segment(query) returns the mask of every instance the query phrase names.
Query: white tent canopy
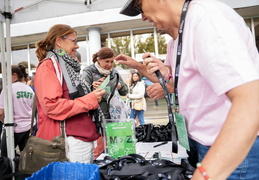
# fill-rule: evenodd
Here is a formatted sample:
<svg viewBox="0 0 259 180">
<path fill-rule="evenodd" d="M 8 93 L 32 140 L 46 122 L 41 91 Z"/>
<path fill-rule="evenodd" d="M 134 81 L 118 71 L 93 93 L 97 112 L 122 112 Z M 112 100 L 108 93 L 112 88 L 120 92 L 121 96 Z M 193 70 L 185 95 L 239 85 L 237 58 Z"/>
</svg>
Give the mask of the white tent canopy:
<svg viewBox="0 0 259 180">
<path fill-rule="evenodd" d="M 42 0 L 10 0 L 11 14 L 12 12 L 13 16 L 12 23 L 19 23 L 38 20 L 50 18 L 63 16 L 78 13 L 82 13 L 90 10 L 90 2 L 95 3 L 93 2 L 97 0 Z"/>
</svg>

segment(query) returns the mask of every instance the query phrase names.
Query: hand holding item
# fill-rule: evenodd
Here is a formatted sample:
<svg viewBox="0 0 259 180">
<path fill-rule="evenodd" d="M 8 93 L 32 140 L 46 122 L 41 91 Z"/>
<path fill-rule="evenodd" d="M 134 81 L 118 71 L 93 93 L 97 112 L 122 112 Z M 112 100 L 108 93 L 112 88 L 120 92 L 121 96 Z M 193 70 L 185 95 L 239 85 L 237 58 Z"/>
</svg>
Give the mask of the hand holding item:
<svg viewBox="0 0 259 180">
<path fill-rule="evenodd" d="M 118 90 L 121 89 L 122 86 L 121 83 L 118 83 L 117 88 Z"/>
<path fill-rule="evenodd" d="M 99 103 L 101 101 L 102 97 L 102 96 L 106 91 L 103 89 L 97 89 L 92 92 L 95 94 L 95 95 Z"/>
<path fill-rule="evenodd" d="M 164 64 L 161 60 L 153 56 L 148 52 L 146 53 L 145 53 L 142 57 L 144 61 L 143 63 L 147 68 L 147 72 L 151 75 L 155 76 L 155 71 L 160 70 L 161 73 L 164 78 L 166 79 L 168 75 L 170 72 L 170 71 Z"/>
<path fill-rule="evenodd" d="M 156 83 L 149 85 L 146 90 L 149 97 L 153 99 L 153 100 L 157 100 L 163 98 L 164 96 L 164 91 L 162 87 L 159 83 Z M 169 93 L 173 93 L 174 92 L 174 88 L 168 84 L 166 84 L 167 88 L 169 92 Z"/>
<path fill-rule="evenodd" d="M 94 81 L 92 84 L 93 88 L 96 89 L 100 86 L 105 79 L 105 77 L 100 78 L 98 81 Z"/>
</svg>

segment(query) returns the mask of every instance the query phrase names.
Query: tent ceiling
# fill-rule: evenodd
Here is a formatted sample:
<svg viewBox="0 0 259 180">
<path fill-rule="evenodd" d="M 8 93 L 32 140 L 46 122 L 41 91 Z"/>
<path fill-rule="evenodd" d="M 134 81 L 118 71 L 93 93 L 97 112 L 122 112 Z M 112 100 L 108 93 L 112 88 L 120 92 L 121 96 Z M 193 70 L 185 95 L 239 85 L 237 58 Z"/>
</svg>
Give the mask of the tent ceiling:
<svg viewBox="0 0 259 180">
<path fill-rule="evenodd" d="M 135 29 L 142 28 L 151 27 L 150 23 L 142 21 L 140 15 L 138 18 L 123 20 L 121 20 L 113 22 L 111 21 L 107 23 L 103 23 L 100 21 L 100 17 L 97 17 L 96 24 L 90 23 L 89 24 L 85 23 L 89 20 L 85 19 L 89 16 L 81 20 L 81 23 L 78 18 L 77 21 L 78 23 L 74 24 L 73 19 L 68 21 L 75 25 L 71 25 L 77 30 L 79 36 L 83 36 L 87 35 L 87 29 L 90 27 L 100 27 L 101 29 L 101 33 L 108 32 L 119 31 L 127 29 Z M 14 45 L 18 45 L 23 44 L 30 43 L 34 44 L 37 41 L 45 37 L 46 32 L 42 32 L 31 35 L 25 35 L 13 37 L 11 39 L 11 43 Z M 252 16 L 258 17 L 259 7 L 259 6 L 253 6 L 251 7 L 239 8 L 235 10 L 242 16 L 245 17 L 254 17 Z M 98 3 L 107 3 L 107 0 L 95 0 L 92 4 L 92 10 L 97 8 L 96 6 L 101 5 Z M 84 0 L 76 0 L 72 7 L 79 6 L 85 10 L 88 8 L 84 5 L 82 7 L 82 3 Z M 28 16 L 28 11 L 27 13 L 25 9 L 22 13 L 22 11 L 16 14 L 12 20 L 13 24 L 13 20 L 17 22 L 17 18 L 22 18 L 17 16 L 21 16 L 25 14 Z M 64 2 L 65 5 L 71 5 L 71 3 L 67 3 L 65 2 L 70 0 L 48 0 L 49 3 L 59 3 Z M 39 7 L 35 6 L 32 6 L 34 7 L 27 9 L 30 10 L 30 15 L 35 11 L 37 11 Z M 119 6 L 122 6 L 123 2 L 127 1 L 125 0 L 115 0 L 113 1 L 117 1 Z M 43 7 L 45 2 L 46 4 L 46 0 L 45 1 L 40 3 Z M 28 1 L 35 2 L 35 0 L 26 0 Z M 92 21 L 94 19 L 89 19 L 91 23 Z M 16 7 L 20 7 L 19 3 Z M 81 2 L 80 4 L 75 2 L 79 2 L 80 1 Z M 97 12 L 101 12 L 103 11 L 99 11 Z M 16 1 L 19 2 L 21 1 Z M 93 18 L 95 17 L 90 17 Z"/>
<path fill-rule="evenodd" d="M 116 22 L 104 24 L 98 24 L 93 27 L 100 27 L 101 29 L 101 33 L 108 32 L 119 31 L 127 29 L 131 29 L 146 28 L 151 27 L 149 22 L 144 22 L 140 19 L 134 19 L 136 20 L 132 20 L 126 21 Z M 43 39 L 46 34 L 47 33 L 39 33 L 41 34 L 36 34 L 24 36 L 14 37 L 11 38 L 11 41 L 13 45 L 29 43 L 33 43 L 41 39 Z M 77 29 L 78 36 L 85 36 L 87 33 L 87 29 L 91 27 L 92 26 L 84 26 L 80 27 L 75 27 L 76 31 Z"/>
<path fill-rule="evenodd" d="M 250 17 L 257 16 L 258 18 L 259 14 L 259 4 L 258 6 L 254 6 L 250 7 L 242 8 L 235 9 L 241 16 L 245 18 L 246 17 Z"/>
</svg>

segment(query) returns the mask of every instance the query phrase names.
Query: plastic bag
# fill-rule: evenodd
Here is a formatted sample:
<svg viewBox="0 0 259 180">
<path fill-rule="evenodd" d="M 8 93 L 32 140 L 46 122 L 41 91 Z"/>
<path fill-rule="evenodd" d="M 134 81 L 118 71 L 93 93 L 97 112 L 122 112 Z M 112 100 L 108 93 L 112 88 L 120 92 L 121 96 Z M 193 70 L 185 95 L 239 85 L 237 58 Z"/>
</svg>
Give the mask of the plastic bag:
<svg viewBox="0 0 259 180">
<path fill-rule="evenodd" d="M 118 90 L 115 90 L 114 94 L 111 99 L 110 102 L 109 107 L 109 111 L 111 119 L 125 119 L 129 118 L 130 113 L 130 109 L 124 102 L 120 96 L 118 92 Z"/>
</svg>

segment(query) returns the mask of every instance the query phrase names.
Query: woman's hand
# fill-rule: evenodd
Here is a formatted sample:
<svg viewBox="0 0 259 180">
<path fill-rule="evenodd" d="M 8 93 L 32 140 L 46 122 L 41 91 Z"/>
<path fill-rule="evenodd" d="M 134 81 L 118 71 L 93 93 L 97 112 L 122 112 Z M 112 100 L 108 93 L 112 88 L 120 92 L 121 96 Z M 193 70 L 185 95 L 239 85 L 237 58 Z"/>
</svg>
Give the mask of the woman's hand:
<svg viewBox="0 0 259 180">
<path fill-rule="evenodd" d="M 117 88 L 118 90 L 121 89 L 122 86 L 121 83 L 118 83 Z"/>
<path fill-rule="evenodd" d="M 168 78 L 166 77 L 168 76 L 170 72 L 168 68 L 169 67 L 166 67 L 160 59 L 156 58 L 149 53 L 147 53 L 149 52 L 145 53 L 142 57 L 144 61 L 143 63 L 147 68 L 147 72 L 151 75 L 155 76 L 155 71 L 160 70 L 161 73 L 164 78 Z"/>
<path fill-rule="evenodd" d="M 100 88 L 101 89 L 97 89 L 92 92 L 95 94 L 95 95 L 99 103 L 101 102 L 102 96 L 106 91 L 105 90 Z"/>
<path fill-rule="evenodd" d="M 105 77 L 100 78 L 98 81 L 94 81 L 92 84 L 93 88 L 96 89 L 100 86 L 105 79 Z"/>
</svg>

